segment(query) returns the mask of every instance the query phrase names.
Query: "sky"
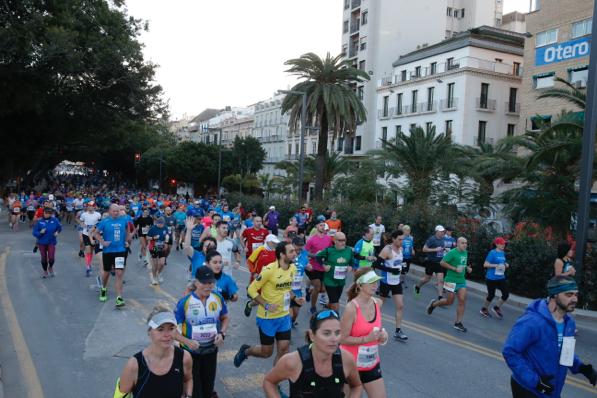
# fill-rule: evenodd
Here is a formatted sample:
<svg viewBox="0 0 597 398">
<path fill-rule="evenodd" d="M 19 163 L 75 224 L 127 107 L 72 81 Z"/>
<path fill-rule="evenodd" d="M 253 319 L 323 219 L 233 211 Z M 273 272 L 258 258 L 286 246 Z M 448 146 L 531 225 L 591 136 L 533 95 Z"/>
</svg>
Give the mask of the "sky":
<svg viewBox="0 0 597 398">
<path fill-rule="evenodd" d="M 334 56 L 341 52 L 342 0 L 126 0 L 129 15 L 148 21 L 150 30 L 142 34 L 140 39 L 143 44 L 146 59 L 158 65 L 156 80 L 164 89 L 164 96 L 168 100 L 172 119 L 195 116 L 206 108 L 223 108 L 227 106 L 247 106 L 270 97 L 279 89 L 287 89 L 297 82 L 295 78 L 284 72 L 287 68 L 283 62 L 311 51 L 323 57 L 328 51 Z M 504 0 L 504 13 L 515 10 L 528 11 L 528 0 Z"/>
</svg>

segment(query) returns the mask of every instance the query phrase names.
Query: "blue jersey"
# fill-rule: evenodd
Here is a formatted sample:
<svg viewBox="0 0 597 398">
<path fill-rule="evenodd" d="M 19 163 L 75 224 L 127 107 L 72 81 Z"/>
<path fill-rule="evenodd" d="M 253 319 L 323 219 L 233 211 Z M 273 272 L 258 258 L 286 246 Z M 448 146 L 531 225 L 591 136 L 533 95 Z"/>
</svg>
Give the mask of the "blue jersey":
<svg viewBox="0 0 597 398">
<path fill-rule="evenodd" d="M 103 235 L 103 240 L 111 242 L 108 246 L 104 246 L 103 251 L 105 253 L 111 253 L 126 252 L 126 247 L 125 245 L 127 233 L 127 226 L 128 222 L 126 217 L 120 216 L 116 219 L 109 217 L 99 222 L 96 227 L 98 231 Z"/>
<path fill-rule="evenodd" d="M 229 300 L 237 293 L 238 289 L 237 285 L 233 278 L 229 275 L 222 272 L 218 275 L 216 275 L 216 284 L 215 289 L 225 300 Z"/>
<path fill-rule="evenodd" d="M 198 224 L 193 227 L 193 228 L 191 232 L 191 246 L 194 248 L 198 248 L 200 243 L 200 238 L 203 233 L 205 229 L 203 225 L 202 224 Z"/>
<path fill-rule="evenodd" d="M 505 267 L 506 259 L 504 251 L 499 251 L 494 249 L 489 252 L 487 256 L 485 261 L 491 264 L 497 264 L 499 268 L 488 268 L 486 272 L 486 279 L 491 280 L 505 280 Z"/>
<path fill-rule="evenodd" d="M 452 249 L 456 247 L 456 240 L 455 238 L 451 236 L 445 235 L 444 238 L 444 253 L 446 254 Z"/>
<path fill-rule="evenodd" d="M 205 264 L 205 255 L 202 251 L 198 250 L 195 249 L 192 257 L 188 257 L 191 262 L 191 273 L 192 277 L 194 277 L 197 269 Z"/>
<path fill-rule="evenodd" d="M 177 322 L 181 325 L 182 333 L 185 337 L 198 341 L 200 345 L 208 346 L 214 343 L 217 333 L 221 331 L 221 317 L 228 313 L 227 307 L 221 295 L 216 292 L 212 292 L 209 297 L 205 300 L 205 304 L 194 292 L 179 300 L 174 312 Z"/>
<path fill-rule="evenodd" d="M 295 262 L 296 270 L 295 276 L 292 283 L 292 290 L 296 297 L 303 297 L 302 282 L 305 271 L 305 268 L 309 262 L 308 251 L 303 248 L 297 257 Z"/>
<path fill-rule="evenodd" d="M 403 255 L 404 259 L 410 259 L 412 256 L 413 251 L 414 243 L 413 237 L 409 235 L 409 236 L 404 237 L 402 245 L 403 251 Z"/>
<path fill-rule="evenodd" d="M 166 236 L 168 235 L 168 231 L 167 227 L 161 227 L 161 228 L 156 225 L 152 225 L 154 226 L 151 226 L 147 234 L 148 239 L 149 238 L 153 238 L 156 236 L 158 237 L 157 241 L 160 242 L 165 242 L 166 240 Z"/>
<path fill-rule="evenodd" d="M 182 211 L 177 210 L 177 211 L 173 213 L 173 215 L 176 220 L 177 226 L 184 226 L 185 224 L 186 218 L 186 214 Z"/>
</svg>

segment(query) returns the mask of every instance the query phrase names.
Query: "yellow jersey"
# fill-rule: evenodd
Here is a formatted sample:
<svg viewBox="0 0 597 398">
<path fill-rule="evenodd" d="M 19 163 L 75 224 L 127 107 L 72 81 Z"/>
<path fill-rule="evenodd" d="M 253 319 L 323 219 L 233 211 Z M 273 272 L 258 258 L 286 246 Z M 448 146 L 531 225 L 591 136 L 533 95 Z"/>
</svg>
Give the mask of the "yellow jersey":
<svg viewBox="0 0 597 398">
<path fill-rule="evenodd" d="M 295 265 L 291 264 L 287 270 L 282 269 L 277 260 L 263 268 L 261 272 L 253 282 L 249 286 L 248 291 L 249 295 L 253 298 L 259 295 L 269 304 L 275 304 L 277 307 L 275 311 L 266 311 L 264 306 L 259 305 L 257 313 L 257 317 L 264 319 L 274 319 L 289 315 L 291 291 L 292 282 L 297 271 Z"/>
</svg>

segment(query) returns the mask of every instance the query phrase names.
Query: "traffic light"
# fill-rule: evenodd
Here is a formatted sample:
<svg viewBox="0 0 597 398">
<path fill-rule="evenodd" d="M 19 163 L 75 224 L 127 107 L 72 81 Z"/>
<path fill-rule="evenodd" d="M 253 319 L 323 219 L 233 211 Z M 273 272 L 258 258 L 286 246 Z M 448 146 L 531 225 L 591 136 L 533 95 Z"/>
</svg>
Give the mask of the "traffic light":
<svg viewBox="0 0 597 398">
<path fill-rule="evenodd" d="M 176 186 L 176 179 L 172 178 L 171 180 L 170 178 L 170 185 L 172 186 Z"/>
<path fill-rule="evenodd" d="M 141 154 L 139 153 L 135 153 L 134 158 L 135 165 L 138 165 L 140 162 L 141 158 Z"/>
</svg>

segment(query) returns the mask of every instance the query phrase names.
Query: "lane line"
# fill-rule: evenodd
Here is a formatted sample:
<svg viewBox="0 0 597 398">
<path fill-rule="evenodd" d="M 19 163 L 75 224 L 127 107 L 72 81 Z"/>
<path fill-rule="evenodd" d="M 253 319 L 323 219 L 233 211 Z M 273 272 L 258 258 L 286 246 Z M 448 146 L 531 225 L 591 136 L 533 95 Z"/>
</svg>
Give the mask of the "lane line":
<svg viewBox="0 0 597 398">
<path fill-rule="evenodd" d="M 11 300 L 8 291 L 6 281 L 6 264 L 8 255 L 11 247 L 7 247 L 4 252 L 0 255 L 0 301 L 2 305 L 3 311 L 7 319 L 8 326 L 21 371 L 21 375 L 29 398 L 44 398 L 42 387 L 37 372 L 20 326 Z"/>
</svg>

